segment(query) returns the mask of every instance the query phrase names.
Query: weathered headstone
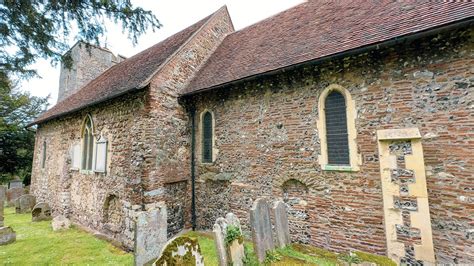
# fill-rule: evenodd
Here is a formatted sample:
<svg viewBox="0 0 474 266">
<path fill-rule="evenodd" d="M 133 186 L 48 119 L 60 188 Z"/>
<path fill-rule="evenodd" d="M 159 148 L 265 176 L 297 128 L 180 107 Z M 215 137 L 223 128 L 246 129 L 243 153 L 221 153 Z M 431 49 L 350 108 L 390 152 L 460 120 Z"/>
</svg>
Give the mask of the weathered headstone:
<svg viewBox="0 0 474 266">
<path fill-rule="evenodd" d="M 13 188 L 7 190 L 7 205 L 10 206 L 14 206 L 16 200 L 20 197 L 25 194 L 25 193 L 23 188 Z"/>
<path fill-rule="evenodd" d="M 221 217 L 219 217 L 214 225 L 213 230 L 215 236 L 215 240 L 218 258 L 219 266 L 223 266 L 228 265 L 228 259 L 225 242 L 225 234 L 227 225 L 225 219 Z"/>
<path fill-rule="evenodd" d="M 9 189 L 16 188 L 23 188 L 23 184 L 21 180 L 17 179 L 10 181 L 9 184 Z"/>
<path fill-rule="evenodd" d="M 5 202 L 7 200 L 6 197 L 6 190 L 7 190 L 5 186 L 1 185 L 0 186 L 0 202 Z"/>
<path fill-rule="evenodd" d="M 12 243 L 16 240 L 16 234 L 14 230 L 10 227 L 0 227 L 0 245 L 6 245 Z"/>
<path fill-rule="evenodd" d="M 231 242 L 228 247 L 229 254 L 230 260 L 231 261 L 233 266 L 242 266 L 244 265 L 245 255 L 245 251 L 243 243 L 243 239 L 238 239 Z"/>
<path fill-rule="evenodd" d="M 4 201 L 0 201 L 0 227 L 3 227 L 4 225 Z"/>
<path fill-rule="evenodd" d="M 51 220 L 52 218 L 51 214 L 51 210 L 50 206 L 47 203 L 41 202 L 35 205 L 32 211 L 32 221 L 35 222 L 40 221 L 44 221 Z"/>
<path fill-rule="evenodd" d="M 284 247 L 287 245 L 291 243 L 290 237 L 288 221 L 287 208 L 286 204 L 282 201 L 276 201 L 272 209 L 274 213 L 275 229 L 277 241 L 277 246 L 280 247 Z"/>
<path fill-rule="evenodd" d="M 0 245 L 6 245 L 11 243 L 15 241 L 16 239 L 16 234 L 12 228 L 10 227 L 4 226 L 4 200 L 0 201 Z"/>
<path fill-rule="evenodd" d="M 274 249 L 271 220 L 270 219 L 270 215 L 269 204 L 265 198 L 258 198 L 254 203 L 251 209 L 250 214 L 250 222 L 252 233 L 252 237 L 254 249 L 255 252 L 259 261 L 262 262 L 266 259 L 266 251 Z"/>
<path fill-rule="evenodd" d="M 151 210 L 139 212 L 137 218 L 135 225 L 135 265 L 140 266 L 151 262 L 159 256 L 160 252 L 166 244 L 167 238 L 167 215 L 166 206 L 162 205 Z"/>
<path fill-rule="evenodd" d="M 228 213 L 225 219 L 221 217 L 217 219 L 215 225 L 214 223 L 213 231 L 215 235 L 215 241 L 218 253 L 218 260 L 220 266 L 226 266 L 230 264 L 235 266 L 239 265 L 243 265 L 243 260 L 245 256 L 243 244 L 242 239 L 235 240 L 231 243 L 226 244 L 227 232 L 227 228 L 231 225 L 236 227 L 241 233 L 241 227 L 240 222 L 237 216 L 232 213 Z"/>
<path fill-rule="evenodd" d="M 15 205 L 15 209 L 17 214 L 20 213 L 27 213 L 31 212 L 34 207 L 36 203 L 35 197 L 33 195 L 27 194 L 28 195 L 23 195 L 16 200 Z"/>
<path fill-rule="evenodd" d="M 63 230 L 65 229 L 69 229 L 71 225 L 71 223 L 69 219 L 62 215 L 57 215 L 59 216 L 54 217 L 51 224 L 52 226 L 53 231 Z"/>
<path fill-rule="evenodd" d="M 187 265 L 195 265 L 197 266 L 204 265 L 204 262 L 200 247 L 197 239 L 192 238 L 183 236 L 180 236 L 169 241 L 164 247 L 157 260 L 152 264 L 155 266 Z"/>
<path fill-rule="evenodd" d="M 6 199 L 6 187 L 5 187 L 2 185 L 0 185 L 0 227 L 3 227 L 4 225 L 4 206 Z"/>
</svg>

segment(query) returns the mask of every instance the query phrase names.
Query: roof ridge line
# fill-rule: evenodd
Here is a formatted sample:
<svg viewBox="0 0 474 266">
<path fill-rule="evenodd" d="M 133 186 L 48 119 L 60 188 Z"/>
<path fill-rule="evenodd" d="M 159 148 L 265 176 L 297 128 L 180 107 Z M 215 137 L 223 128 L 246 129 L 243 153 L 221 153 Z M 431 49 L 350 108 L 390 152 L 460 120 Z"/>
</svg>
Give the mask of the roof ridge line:
<svg viewBox="0 0 474 266">
<path fill-rule="evenodd" d="M 297 4 L 286 9 L 280 11 L 268 17 L 263 18 L 259 20 L 236 31 L 228 35 L 230 35 L 242 31 L 248 28 L 250 28 L 267 20 L 273 19 L 275 17 L 280 15 L 281 14 L 289 11 L 304 4 L 307 4 L 309 0 L 303 0 L 303 2 Z"/>
<path fill-rule="evenodd" d="M 134 89 L 140 89 L 146 87 L 151 81 L 171 60 L 172 59 L 191 41 L 197 34 L 199 32 L 208 24 L 211 19 L 215 17 L 218 12 L 224 9 L 227 9 L 226 5 L 224 5 L 210 15 L 209 14 L 208 18 L 205 23 L 198 28 L 192 35 L 173 52 L 151 75 L 136 88 Z"/>
</svg>

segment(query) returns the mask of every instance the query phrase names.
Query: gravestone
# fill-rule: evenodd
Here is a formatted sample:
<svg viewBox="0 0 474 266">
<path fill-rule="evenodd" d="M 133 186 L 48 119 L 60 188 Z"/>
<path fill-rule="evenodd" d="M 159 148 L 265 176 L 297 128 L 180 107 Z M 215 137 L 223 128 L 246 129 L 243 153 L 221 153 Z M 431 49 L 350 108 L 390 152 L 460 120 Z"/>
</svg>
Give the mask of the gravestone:
<svg viewBox="0 0 474 266">
<path fill-rule="evenodd" d="M 226 222 L 224 218 L 220 217 L 219 217 L 214 225 L 213 230 L 215 236 L 215 240 L 218 258 L 219 266 L 223 266 L 228 265 L 228 259 L 225 242 Z"/>
<path fill-rule="evenodd" d="M 41 202 L 37 204 L 36 204 L 33 209 L 32 212 L 32 221 L 34 222 L 51 220 L 52 218 L 51 214 L 51 210 L 50 206 L 47 203 Z"/>
<path fill-rule="evenodd" d="M 243 244 L 243 238 L 237 239 L 232 242 L 233 243 L 226 244 L 227 229 L 230 224 L 236 227 L 242 232 L 240 222 L 237 216 L 232 213 L 228 213 L 225 219 L 221 217 L 217 219 L 215 225 L 214 223 L 213 231 L 215 235 L 215 241 L 217 249 L 219 265 L 221 266 L 234 265 L 243 265 L 243 260 L 245 256 Z"/>
<path fill-rule="evenodd" d="M 250 211 L 250 224 L 252 232 L 252 237 L 255 254 L 256 254 L 259 261 L 262 262 L 266 259 L 266 251 L 274 249 L 271 220 L 270 219 L 270 215 L 269 204 L 265 198 L 258 198 L 254 203 Z"/>
<path fill-rule="evenodd" d="M 6 195 L 6 190 L 7 190 L 5 186 L 1 185 L 0 186 L 0 202 L 5 202 L 7 200 Z"/>
<path fill-rule="evenodd" d="M 170 240 L 164 247 L 158 258 L 152 265 L 157 266 L 186 265 L 190 265 L 203 266 L 204 262 L 199 243 L 197 239 L 183 236 L 181 236 Z"/>
<path fill-rule="evenodd" d="M 4 206 L 6 199 L 6 187 L 5 187 L 2 185 L 0 185 L 0 227 L 3 227 L 4 225 Z"/>
<path fill-rule="evenodd" d="M 228 248 L 230 260 L 231 261 L 233 266 L 242 266 L 244 265 L 245 255 L 245 251 L 243 243 L 243 239 L 238 239 L 233 241 L 229 244 Z"/>
<path fill-rule="evenodd" d="M 0 245 L 6 245 L 12 243 L 16 240 L 16 234 L 12 228 L 10 227 L 4 226 L 4 201 L 0 201 Z"/>
<path fill-rule="evenodd" d="M 1 201 L 0 199 L 0 227 L 3 227 L 4 225 L 4 201 Z"/>
<path fill-rule="evenodd" d="M 23 188 L 23 184 L 21 180 L 17 179 L 10 181 L 9 184 L 9 189 L 18 188 Z"/>
<path fill-rule="evenodd" d="M 281 248 L 286 246 L 287 245 L 291 243 L 290 237 L 288 221 L 287 208 L 286 204 L 282 201 L 276 201 L 272 209 L 274 214 L 275 228 L 276 235 L 277 241 L 277 246 Z"/>
<path fill-rule="evenodd" d="M 142 211 L 137 214 L 137 219 L 135 223 L 135 265 L 141 266 L 149 263 L 156 259 L 167 242 L 167 212 L 166 207 L 162 204 L 151 210 L 146 211 Z"/>
<path fill-rule="evenodd" d="M 14 230 L 10 227 L 0 227 L 0 245 L 6 245 L 12 243 L 16 240 L 16 234 Z"/>
<path fill-rule="evenodd" d="M 69 229 L 71 225 L 71 223 L 69 219 L 62 215 L 57 215 L 59 216 L 54 217 L 51 224 L 52 226 L 52 230 L 55 231 L 67 229 Z"/>
<path fill-rule="evenodd" d="M 12 189 L 8 189 L 6 195 L 7 193 L 7 205 L 10 206 L 15 206 L 15 201 L 20 197 L 25 194 L 24 189 L 22 188 L 10 188 Z"/>
<path fill-rule="evenodd" d="M 17 214 L 22 213 L 27 213 L 31 212 L 34 207 L 36 203 L 35 197 L 33 195 L 27 194 L 28 195 L 23 195 L 16 200 L 15 203 L 15 209 Z"/>
</svg>

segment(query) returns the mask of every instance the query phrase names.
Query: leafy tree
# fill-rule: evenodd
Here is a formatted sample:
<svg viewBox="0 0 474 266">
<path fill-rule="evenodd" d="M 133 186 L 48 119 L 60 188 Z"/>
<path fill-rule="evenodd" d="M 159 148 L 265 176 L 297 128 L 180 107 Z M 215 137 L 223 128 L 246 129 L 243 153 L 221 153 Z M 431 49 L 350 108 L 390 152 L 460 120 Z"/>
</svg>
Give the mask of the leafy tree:
<svg viewBox="0 0 474 266">
<path fill-rule="evenodd" d="M 46 110 L 47 106 L 48 98 L 44 98 L 32 96 L 28 93 L 19 91 L 16 85 L 9 80 L 5 74 L 0 72 L 0 184 L 11 179 L 16 175 L 23 179 L 24 183 L 28 184 L 31 176 L 31 171 L 35 138 L 34 129 L 27 129 L 26 126 L 42 112 Z"/>
<path fill-rule="evenodd" d="M 14 74 L 24 77 L 29 77 L 36 75 L 36 71 L 27 67 L 40 58 L 51 58 L 52 64 L 62 60 L 70 67 L 71 61 L 70 56 L 61 57 L 67 48 L 67 41 L 72 29 L 77 29 L 78 37 L 88 43 L 93 43 L 100 45 L 99 38 L 106 31 L 104 19 L 110 20 L 116 23 L 121 23 L 124 32 L 128 32 L 128 37 L 132 40 L 133 44 L 137 44 L 137 38 L 151 28 L 153 31 L 161 27 L 160 22 L 151 12 L 132 5 L 130 0 L 4 0 L 0 0 L 0 48 L 0 71 L 9 75 Z"/>
</svg>

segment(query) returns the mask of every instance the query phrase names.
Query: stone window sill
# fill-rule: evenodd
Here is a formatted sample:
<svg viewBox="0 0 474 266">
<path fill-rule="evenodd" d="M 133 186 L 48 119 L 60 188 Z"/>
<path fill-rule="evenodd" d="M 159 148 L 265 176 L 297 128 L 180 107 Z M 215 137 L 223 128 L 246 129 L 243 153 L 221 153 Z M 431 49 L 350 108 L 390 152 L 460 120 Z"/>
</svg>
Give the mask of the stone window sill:
<svg viewBox="0 0 474 266">
<path fill-rule="evenodd" d="M 90 175 L 94 173 L 94 171 L 90 170 L 84 170 L 82 169 L 78 171 L 82 174 L 86 174 Z"/>
<path fill-rule="evenodd" d="M 348 172 L 355 172 L 358 170 L 349 165 L 324 165 L 323 167 L 322 165 L 322 170 L 327 171 L 331 171 Z"/>
</svg>

